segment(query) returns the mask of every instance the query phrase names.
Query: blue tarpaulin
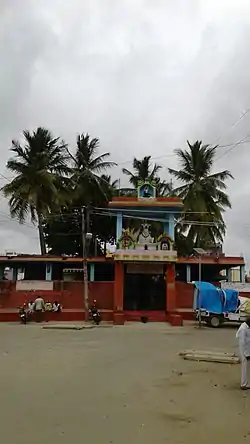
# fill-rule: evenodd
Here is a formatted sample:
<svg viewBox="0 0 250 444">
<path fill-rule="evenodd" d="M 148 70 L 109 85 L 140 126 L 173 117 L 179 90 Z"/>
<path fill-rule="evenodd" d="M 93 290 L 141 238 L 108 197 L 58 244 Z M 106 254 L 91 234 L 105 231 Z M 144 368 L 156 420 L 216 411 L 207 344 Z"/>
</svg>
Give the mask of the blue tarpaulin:
<svg viewBox="0 0 250 444">
<path fill-rule="evenodd" d="M 226 299 L 224 308 L 224 312 L 232 313 L 235 312 L 238 306 L 239 295 L 238 291 L 237 291 L 233 289 L 225 289 L 224 291 L 226 295 Z"/>
<path fill-rule="evenodd" d="M 238 304 L 238 291 L 230 289 L 222 290 L 221 288 L 217 287 L 210 283 L 207 282 L 197 281 L 194 282 L 195 287 L 195 291 L 196 297 L 194 302 L 194 308 L 197 309 L 201 308 L 213 313 L 219 314 L 229 312 L 235 312 L 237 308 Z"/>
<path fill-rule="evenodd" d="M 219 314 L 223 312 L 224 298 L 223 293 L 221 289 L 216 287 L 211 283 L 199 281 L 195 281 L 194 284 L 197 290 L 197 294 L 195 306 L 196 309 L 204 309 L 211 312 Z"/>
</svg>

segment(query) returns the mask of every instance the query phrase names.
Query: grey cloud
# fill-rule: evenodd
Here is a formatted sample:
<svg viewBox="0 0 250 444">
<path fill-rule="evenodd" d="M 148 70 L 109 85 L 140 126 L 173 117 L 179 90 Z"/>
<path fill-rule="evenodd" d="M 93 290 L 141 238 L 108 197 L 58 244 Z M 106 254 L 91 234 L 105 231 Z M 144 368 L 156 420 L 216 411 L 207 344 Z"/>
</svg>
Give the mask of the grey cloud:
<svg viewBox="0 0 250 444">
<path fill-rule="evenodd" d="M 196 1 L 130 0 L 123 2 L 112 0 L 58 1 L 38 0 L 34 2 L 26 0 L 18 7 L 9 1 L 3 4 L 0 17 L 1 49 L 0 97 L 1 101 L 0 138 L 2 154 L 0 165 L 2 172 L 8 155 L 8 148 L 13 137 L 18 137 L 23 128 L 32 129 L 39 125 L 48 126 L 56 135 L 60 135 L 74 147 L 76 132 L 87 131 L 101 139 L 101 149 L 112 153 L 113 159 L 119 162 L 129 162 L 113 170 L 115 177 L 121 176 L 121 167 L 129 167 L 133 156 L 151 155 L 162 158 L 157 161 L 164 165 L 163 174 L 167 178 L 167 166 L 176 167 L 176 158 L 170 155 L 175 147 L 185 147 L 186 140 L 202 139 L 206 143 L 212 143 L 218 139 L 221 144 L 235 142 L 250 133 L 250 113 L 234 128 L 230 129 L 244 110 L 250 107 L 249 18 L 250 6 L 247 0 Z M 233 209 L 227 213 L 228 233 L 225 244 L 227 252 L 238 254 L 241 249 L 250 261 L 248 250 L 249 239 L 240 225 L 241 211 L 244 205 L 244 224 L 250 215 L 245 204 L 250 185 L 248 178 L 247 153 L 250 146 L 241 144 L 216 162 L 215 169 L 230 168 L 236 179 L 228 182 Z M 22 245 L 15 230 L 8 242 Z M 218 157 L 225 153 L 228 148 L 219 148 Z M 30 248 L 38 248 L 34 238 Z M 127 178 L 121 177 L 122 186 Z"/>
</svg>

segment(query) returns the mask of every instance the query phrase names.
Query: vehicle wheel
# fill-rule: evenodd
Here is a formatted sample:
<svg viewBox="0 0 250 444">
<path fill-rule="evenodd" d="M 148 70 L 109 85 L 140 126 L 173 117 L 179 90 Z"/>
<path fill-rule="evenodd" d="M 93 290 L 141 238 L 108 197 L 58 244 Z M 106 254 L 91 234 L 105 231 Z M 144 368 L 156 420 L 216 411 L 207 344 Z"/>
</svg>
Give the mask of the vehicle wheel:
<svg viewBox="0 0 250 444">
<path fill-rule="evenodd" d="M 211 316 L 210 323 L 211 327 L 216 328 L 218 328 L 220 326 L 221 322 L 219 317 L 215 316 L 213 316 L 212 318 Z"/>
</svg>

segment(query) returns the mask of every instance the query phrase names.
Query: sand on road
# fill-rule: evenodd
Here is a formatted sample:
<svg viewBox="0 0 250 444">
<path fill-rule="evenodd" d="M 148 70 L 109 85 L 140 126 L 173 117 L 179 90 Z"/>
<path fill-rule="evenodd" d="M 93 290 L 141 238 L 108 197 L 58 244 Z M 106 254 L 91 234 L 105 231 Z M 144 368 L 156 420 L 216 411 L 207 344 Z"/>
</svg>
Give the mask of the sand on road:
<svg viewBox="0 0 250 444">
<path fill-rule="evenodd" d="M 185 361 L 176 354 L 183 349 L 218 349 L 228 351 L 236 351 L 235 329 L 223 328 L 216 330 L 205 328 L 200 331 L 192 326 L 174 329 L 164 324 L 128 324 L 123 327 L 103 328 L 76 331 L 66 330 L 44 330 L 38 325 L 15 325 L 0 324 L 0 351 L 1 355 L 0 376 L 1 409 L 0 422 L 1 442 L 16 444 L 54 444 L 76 442 L 127 444 L 196 443 L 202 444 L 224 442 L 230 444 L 250 442 L 250 393 L 239 391 L 239 380 L 240 366 L 223 364 Z"/>
</svg>

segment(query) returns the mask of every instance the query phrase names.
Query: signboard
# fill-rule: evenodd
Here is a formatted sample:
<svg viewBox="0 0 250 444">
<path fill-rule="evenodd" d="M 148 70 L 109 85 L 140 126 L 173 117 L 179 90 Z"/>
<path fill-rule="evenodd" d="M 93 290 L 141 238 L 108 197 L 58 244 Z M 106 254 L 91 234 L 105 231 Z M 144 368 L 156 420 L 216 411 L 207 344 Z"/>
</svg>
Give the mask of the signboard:
<svg viewBox="0 0 250 444">
<path fill-rule="evenodd" d="M 154 275 L 163 274 L 164 272 L 163 264 L 150 264 L 146 263 L 140 264 L 136 263 L 132 264 L 131 263 L 127 265 L 127 271 L 126 269 L 127 274 L 152 274 Z"/>
<path fill-rule="evenodd" d="M 44 291 L 50 290 L 48 291 L 53 290 L 53 281 L 48 281 L 32 280 L 34 281 L 28 280 L 19 280 L 21 281 L 16 281 L 16 290 L 19 291 L 33 291 L 46 290 Z"/>
<path fill-rule="evenodd" d="M 161 262 L 176 262 L 177 260 L 177 251 L 159 250 L 160 251 L 144 250 L 118 250 L 113 254 L 114 260 L 125 261 L 134 261 Z"/>
</svg>

